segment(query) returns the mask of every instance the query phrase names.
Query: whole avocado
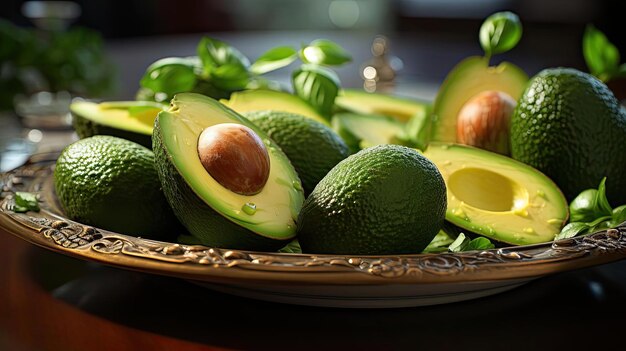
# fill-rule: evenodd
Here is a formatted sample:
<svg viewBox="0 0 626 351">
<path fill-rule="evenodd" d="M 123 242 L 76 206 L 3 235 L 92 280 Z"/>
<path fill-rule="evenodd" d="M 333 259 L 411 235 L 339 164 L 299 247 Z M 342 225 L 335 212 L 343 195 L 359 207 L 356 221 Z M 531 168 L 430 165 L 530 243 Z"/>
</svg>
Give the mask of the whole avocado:
<svg viewBox="0 0 626 351">
<path fill-rule="evenodd" d="M 446 186 L 440 173 L 433 163 L 413 149 L 396 145 L 380 145 L 360 151 L 337 164 L 319 183 L 305 201 L 298 219 L 298 238 L 304 252 L 311 253 L 376 255 L 381 254 L 401 254 L 420 253 L 432 240 L 443 225 L 446 208 Z"/>
<path fill-rule="evenodd" d="M 556 182 L 570 202 L 582 190 L 596 187 L 603 177 L 607 176 L 607 194 L 610 202 L 614 204 L 626 203 L 626 113 L 607 86 L 591 75 L 570 68 L 555 68 L 544 70 L 531 79 L 513 114 L 511 122 L 511 150 L 513 158 L 537 168 Z"/>
</svg>

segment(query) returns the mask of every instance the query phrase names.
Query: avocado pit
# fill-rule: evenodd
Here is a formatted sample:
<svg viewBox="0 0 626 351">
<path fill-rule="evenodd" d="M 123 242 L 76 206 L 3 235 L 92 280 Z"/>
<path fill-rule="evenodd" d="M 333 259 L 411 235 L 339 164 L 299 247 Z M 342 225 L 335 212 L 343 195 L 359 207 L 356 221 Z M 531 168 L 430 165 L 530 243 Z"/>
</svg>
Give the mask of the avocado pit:
<svg viewBox="0 0 626 351">
<path fill-rule="evenodd" d="M 479 93 L 473 97 L 464 104 L 459 113 L 457 120 L 457 142 L 463 144 L 477 147 L 502 154 L 509 155 L 509 138 L 510 122 L 511 116 L 516 105 L 516 101 L 506 93 L 499 91 L 490 90 Z"/>
<path fill-rule="evenodd" d="M 208 127 L 201 132 L 198 141 L 198 155 L 204 168 L 217 182 L 229 190 L 242 195 L 253 195 L 259 193 L 265 185 L 269 177 L 270 167 L 270 158 L 266 147 L 262 140 L 253 130 L 246 126 L 234 123 L 222 123 Z"/>
</svg>

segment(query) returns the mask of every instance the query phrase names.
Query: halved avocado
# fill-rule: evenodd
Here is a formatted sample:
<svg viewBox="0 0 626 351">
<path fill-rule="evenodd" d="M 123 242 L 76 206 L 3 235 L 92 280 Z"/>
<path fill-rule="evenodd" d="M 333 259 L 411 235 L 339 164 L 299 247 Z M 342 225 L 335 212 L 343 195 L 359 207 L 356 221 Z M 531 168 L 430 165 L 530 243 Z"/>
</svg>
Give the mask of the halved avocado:
<svg viewBox="0 0 626 351">
<path fill-rule="evenodd" d="M 271 110 L 294 113 L 307 117 L 329 126 L 329 121 L 316 111 L 307 103 L 296 96 L 288 93 L 270 90 L 245 90 L 247 91 L 234 92 L 228 100 L 223 99 L 219 101 L 239 113 L 266 110 Z"/>
<path fill-rule="evenodd" d="M 408 122 L 415 114 L 429 115 L 431 108 L 431 103 L 429 102 L 394 96 L 376 93 L 369 93 L 361 90 L 353 89 L 345 89 L 335 98 L 335 105 L 341 109 L 359 114 L 378 114 L 392 117 L 401 122 Z"/>
<path fill-rule="evenodd" d="M 521 97 L 529 78 L 525 72 L 518 67 L 508 62 L 503 62 L 496 66 L 490 66 L 487 57 L 473 56 L 463 60 L 452 69 L 441 86 L 434 103 L 432 134 L 432 140 L 450 142 L 456 142 L 456 124 L 459 113 L 464 105 L 473 97 L 484 91 L 496 91 L 505 93 L 516 101 Z"/>
<path fill-rule="evenodd" d="M 301 182 L 285 154 L 255 125 L 215 100 L 200 94 L 184 93 L 175 96 L 168 111 L 159 113 L 153 135 L 153 143 L 158 173 L 167 199 L 175 214 L 198 243 L 216 247 L 255 250 L 274 250 L 284 246 L 295 237 L 296 231 L 295 223 L 304 199 Z M 254 195 L 240 195 L 223 186 L 206 171 L 198 154 L 198 142 L 200 134 L 207 128 L 223 123 L 232 123 L 244 125 L 256 133 L 267 147 L 270 167 L 268 179 L 261 191 Z"/>
<path fill-rule="evenodd" d="M 97 103 L 86 101 L 79 101 L 71 103 L 70 109 L 73 117 L 73 126 L 80 138 L 86 138 L 95 135 L 110 135 L 133 141 L 151 149 L 152 145 L 151 137 L 155 119 L 158 113 L 164 110 L 165 105 L 153 102 L 139 101 L 121 101 Z"/>
<path fill-rule="evenodd" d="M 397 144 L 396 137 L 404 132 L 404 124 L 391 117 L 382 115 L 368 114 L 340 113 L 334 115 L 332 121 L 333 128 L 338 135 L 342 137 L 350 149 L 353 153 L 368 147 L 384 144 Z"/>
<path fill-rule="evenodd" d="M 560 231 L 568 217 L 568 204 L 559 188 L 549 178 L 530 166 L 501 155 L 476 148 L 457 144 L 432 142 L 423 154 L 439 168 L 447 187 L 447 201 L 446 220 L 462 228 L 505 243 L 521 245 L 551 241 Z"/>
</svg>

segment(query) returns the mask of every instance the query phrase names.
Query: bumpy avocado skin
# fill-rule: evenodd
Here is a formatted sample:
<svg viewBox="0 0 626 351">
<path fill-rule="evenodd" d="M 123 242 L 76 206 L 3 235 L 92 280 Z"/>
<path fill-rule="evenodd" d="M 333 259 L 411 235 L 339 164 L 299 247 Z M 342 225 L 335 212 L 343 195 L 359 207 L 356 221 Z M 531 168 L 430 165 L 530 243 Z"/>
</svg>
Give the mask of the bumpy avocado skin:
<svg viewBox="0 0 626 351">
<path fill-rule="evenodd" d="M 537 168 L 555 181 L 570 201 L 583 190 L 596 187 L 603 177 L 607 176 L 607 195 L 612 205 L 626 203 L 626 113 L 607 86 L 593 76 L 573 69 L 563 68 L 555 68 L 542 71 L 531 80 L 517 106 L 511 119 L 511 149 L 513 158 Z"/>
<path fill-rule="evenodd" d="M 298 238 L 304 252 L 311 253 L 375 255 L 380 254 L 399 254 L 420 253 L 432 240 L 443 225 L 446 207 L 446 186 L 436 166 L 413 149 L 395 145 L 381 145 L 363 150 L 345 159 L 332 169 L 305 201 L 298 220 Z"/>
<path fill-rule="evenodd" d="M 141 145 L 147 148 L 152 148 L 152 142 L 151 135 L 142 134 L 117 128 L 106 126 L 95 122 L 89 119 L 74 113 L 72 115 L 72 121 L 73 127 L 80 139 L 82 139 L 96 135 L 109 135 L 132 141 Z"/>
<path fill-rule="evenodd" d="M 245 116 L 267 134 L 270 138 L 276 142 L 287 156 L 296 170 L 302 182 L 305 194 L 309 194 L 321 179 L 339 162 L 347 157 L 350 153 L 347 145 L 334 131 L 325 125 L 314 120 L 301 115 L 278 111 L 257 111 L 246 113 Z"/>
<path fill-rule="evenodd" d="M 173 163 L 162 141 L 163 133 L 157 116 L 153 133 L 153 146 L 158 176 L 161 182 L 165 196 L 176 216 L 189 232 L 194 233 L 194 242 L 214 247 L 273 251 L 285 246 L 292 238 L 285 240 L 270 239 L 254 233 L 230 221 L 208 205 L 188 186 Z"/>
</svg>

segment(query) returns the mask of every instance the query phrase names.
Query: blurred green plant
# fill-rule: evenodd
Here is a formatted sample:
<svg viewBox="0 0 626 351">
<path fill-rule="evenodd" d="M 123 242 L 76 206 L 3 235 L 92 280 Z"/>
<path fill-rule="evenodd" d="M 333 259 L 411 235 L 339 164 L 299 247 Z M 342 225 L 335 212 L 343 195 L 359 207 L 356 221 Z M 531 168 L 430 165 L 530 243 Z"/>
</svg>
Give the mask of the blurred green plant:
<svg viewBox="0 0 626 351">
<path fill-rule="evenodd" d="M 604 33 L 594 27 L 590 23 L 586 28 L 583 37 L 582 45 L 584 58 L 591 74 L 595 76 L 604 82 L 608 82 L 614 79 L 621 78 L 626 78 L 626 63 L 620 64 L 620 54 L 617 48 L 607 38 Z"/>
<path fill-rule="evenodd" d="M 75 95 L 90 97 L 97 97 L 112 91 L 114 84 L 114 67 L 104 56 L 103 43 L 100 34 L 92 30 L 76 27 L 63 32 L 51 32 L 21 28 L 7 21 L 0 19 L 0 95 L 0 110 L 12 109 L 14 97 L 20 94 L 28 95 L 41 90 L 54 92 L 67 91 Z"/>
<path fill-rule="evenodd" d="M 140 82 L 140 88 L 136 96 L 137 100 L 147 100 L 161 102 L 169 101 L 177 92 L 194 92 L 203 94 L 216 99 L 229 98 L 232 92 L 248 89 L 266 89 L 281 90 L 278 83 L 265 79 L 262 75 L 289 65 L 300 58 L 302 65 L 292 73 L 292 84 L 294 93 L 313 107 L 324 116 L 330 117 L 335 98 L 340 90 L 340 83 L 337 74 L 327 67 L 340 65 L 351 61 L 351 55 L 339 45 L 331 41 L 322 39 L 316 40 L 298 50 L 288 46 L 281 46 L 269 49 L 251 64 L 248 58 L 235 48 L 224 42 L 204 36 L 197 47 L 197 56 L 185 57 L 171 57 L 158 60 L 148 67 Z"/>
</svg>

